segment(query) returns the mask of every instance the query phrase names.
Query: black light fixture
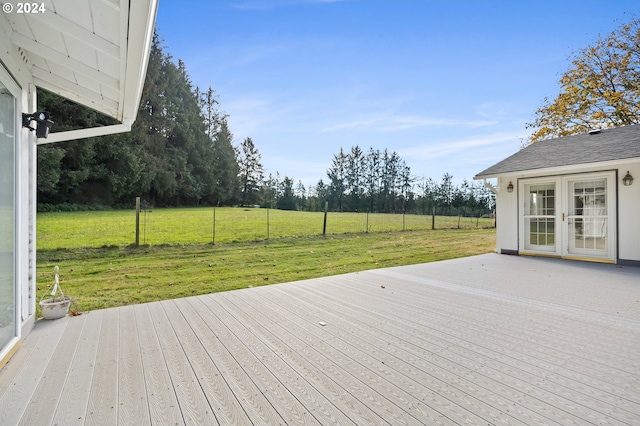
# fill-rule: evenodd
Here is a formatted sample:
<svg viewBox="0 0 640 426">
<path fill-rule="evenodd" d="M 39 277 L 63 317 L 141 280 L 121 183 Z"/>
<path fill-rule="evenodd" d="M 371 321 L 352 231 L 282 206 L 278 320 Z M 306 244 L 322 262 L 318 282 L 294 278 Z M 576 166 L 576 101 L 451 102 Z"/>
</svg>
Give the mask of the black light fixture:
<svg viewBox="0 0 640 426">
<path fill-rule="evenodd" d="M 511 181 L 510 181 L 507 187 L 507 192 L 512 193 L 514 189 L 514 187 Z"/>
<path fill-rule="evenodd" d="M 633 182 L 633 178 L 630 174 L 628 170 L 626 174 L 622 179 L 624 187 L 625 186 L 631 186 Z"/>
<path fill-rule="evenodd" d="M 37 138 L 47 138 L 50 129 L 54 122 L 50 120 L 50 114 L 46 112 L 36 112 L 32 114 L 22 114 L 23 120 L 22 126 L 36 132 Z M 36 128 L 31 127 L 31 121 L 36 121 Z"/>
</svg>

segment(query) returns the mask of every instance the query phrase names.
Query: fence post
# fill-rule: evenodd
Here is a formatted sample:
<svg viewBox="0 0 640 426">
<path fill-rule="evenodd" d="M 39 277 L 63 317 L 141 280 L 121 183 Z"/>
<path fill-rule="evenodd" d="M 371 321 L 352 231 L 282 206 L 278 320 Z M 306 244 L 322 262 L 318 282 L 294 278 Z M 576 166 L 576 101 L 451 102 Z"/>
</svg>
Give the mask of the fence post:
<svg viewBox="0 0 640 426">
<path fill-rule="evenodd" d="M 135 246 L 139 248 L 139 241 L 140 221 L 140 197 L 136 197 L 136 223 L 135 228 L 136 226 L 135 233 Z"/>
<path fill-rule="evenodd" d="M 213 216 L 212 235 L 212 245 L 215 245 L 216 229 L 216 208 L 217 207 L 213 206 Z"/>
<path fill-rule="evenodd" d="M 435 207 L 432 207 L 432 220 L 431 229 L 434 230 L 435 230 Z"/>
<path fill-rule="evenodd" d="M 328 201 L 326 201 L 325 204 L 324 214 L 323 227 L 323 236 L 327 235 L 326 234 L 327 219 L 328 205 Z"/>
<path fill-rule="evenodd" d="M 458 213 L 458 220 L 457 229 L 460 229 L 460 222 L 461 214 L 459 210 Z"/>
<path fill-rule="evenodd" d="M 366 215 L 366 231 L 364 232 L 368 233 L 369 231 L 369 213 L 367 210 Z"/>
<path fill-rule="evenodd" d="M 402 218 L 402 231 L 404 232 L 406 230 L 405 221 L 405 213 L 403 213 Z"/>
</svg>

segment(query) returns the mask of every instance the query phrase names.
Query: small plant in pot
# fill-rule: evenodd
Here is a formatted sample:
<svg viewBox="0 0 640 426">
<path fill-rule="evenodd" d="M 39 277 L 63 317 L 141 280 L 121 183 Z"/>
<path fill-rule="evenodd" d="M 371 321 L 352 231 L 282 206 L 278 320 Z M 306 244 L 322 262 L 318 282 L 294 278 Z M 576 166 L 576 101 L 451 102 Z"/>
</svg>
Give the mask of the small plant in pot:
<svg viewBox="0 0 640 426">
<path fill-rule="evenodd" d="M 61 318 L 67 315 L 72 299 L 71 297 L 64 295 L 64 294 L 59 283 L 59 269 L 57 265 L 54 270 L 55 272 L 54 281 L 52 285 L 53 289 L 50 293 L 51 298 L 43 299 L 39 302 L 42 314 L 44 319 L 56 319 Z"/>
</svg>

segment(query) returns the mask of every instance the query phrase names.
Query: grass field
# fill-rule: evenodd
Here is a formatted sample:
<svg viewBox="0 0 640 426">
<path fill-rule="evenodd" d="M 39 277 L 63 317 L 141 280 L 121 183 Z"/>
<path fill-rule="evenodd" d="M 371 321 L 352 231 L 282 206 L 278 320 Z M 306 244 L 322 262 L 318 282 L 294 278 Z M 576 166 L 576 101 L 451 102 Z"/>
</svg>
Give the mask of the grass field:
<svg viewBox="0 0 640 426">
<path fill-rule="evenodd" d="M 319 212 L 300 212 L 253 208 L 185 208 L 181 209 L 156 209 L 140 212 L 139 242 L 143 245 L 171 245 L 225 243 L 269 240 L 294 237 L 305 237 L 321 235 L 323 231 L 324 214 Z M 43 213 L 37 215 L 37 250 L 112 247 L 124 247 L 135 243 L 136 229 L 135 210 L 118 210 L 120 211 Z M 431 229 L 431 216 L 391 214 L 341 213 L 329 213 L 327 219 L 327 235 L 358 233 L 390 232 L 408 230 Z M 492 219 L 463 218 L 437 216 L 435 222 L 436 229 L 462 228 L 473 229 L 492 226 Z"/>
<path fill-rule="evenodd" d="M 53 278 L 54 265 L 59 265 L 61 284 L 65 292 L 76 300 L 75 310 L 91 310 L 202 294 L 379 268 L 428 262 L 490 252 L 495 246 L 495 229 L 448 229 L 444 230 L 418 230 L 402 232 L 384 232 L 274 239 L 269 241 L 226 244 L 204 244 L 134 247 L 82 248 L 58 250 L 39 250 L 37 266 L 38 297 L 42 297 Z M 74 214 L 76 228 L 84 227 L 82 215 Z M 48 236 L 39 227 L 39 238 L 47 240 Z"/>
</svg>

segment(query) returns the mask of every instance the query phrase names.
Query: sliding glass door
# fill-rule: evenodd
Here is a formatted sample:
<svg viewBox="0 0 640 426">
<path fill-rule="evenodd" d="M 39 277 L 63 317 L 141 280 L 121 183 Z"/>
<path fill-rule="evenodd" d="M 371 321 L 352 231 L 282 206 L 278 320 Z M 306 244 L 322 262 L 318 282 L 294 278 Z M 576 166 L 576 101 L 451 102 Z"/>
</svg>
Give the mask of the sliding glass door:
<svg viewBox="0 0 640 426">
<path fill-rule="evenodd" d="M 0 352 L 5 349 L 12 339 L 17 336 L 16 317 L 15 261 L 15 155 L 16 121 L 16 99 L 2 80 L 3 74 L 0 73 L 0 220 Z"/>
</svg>

